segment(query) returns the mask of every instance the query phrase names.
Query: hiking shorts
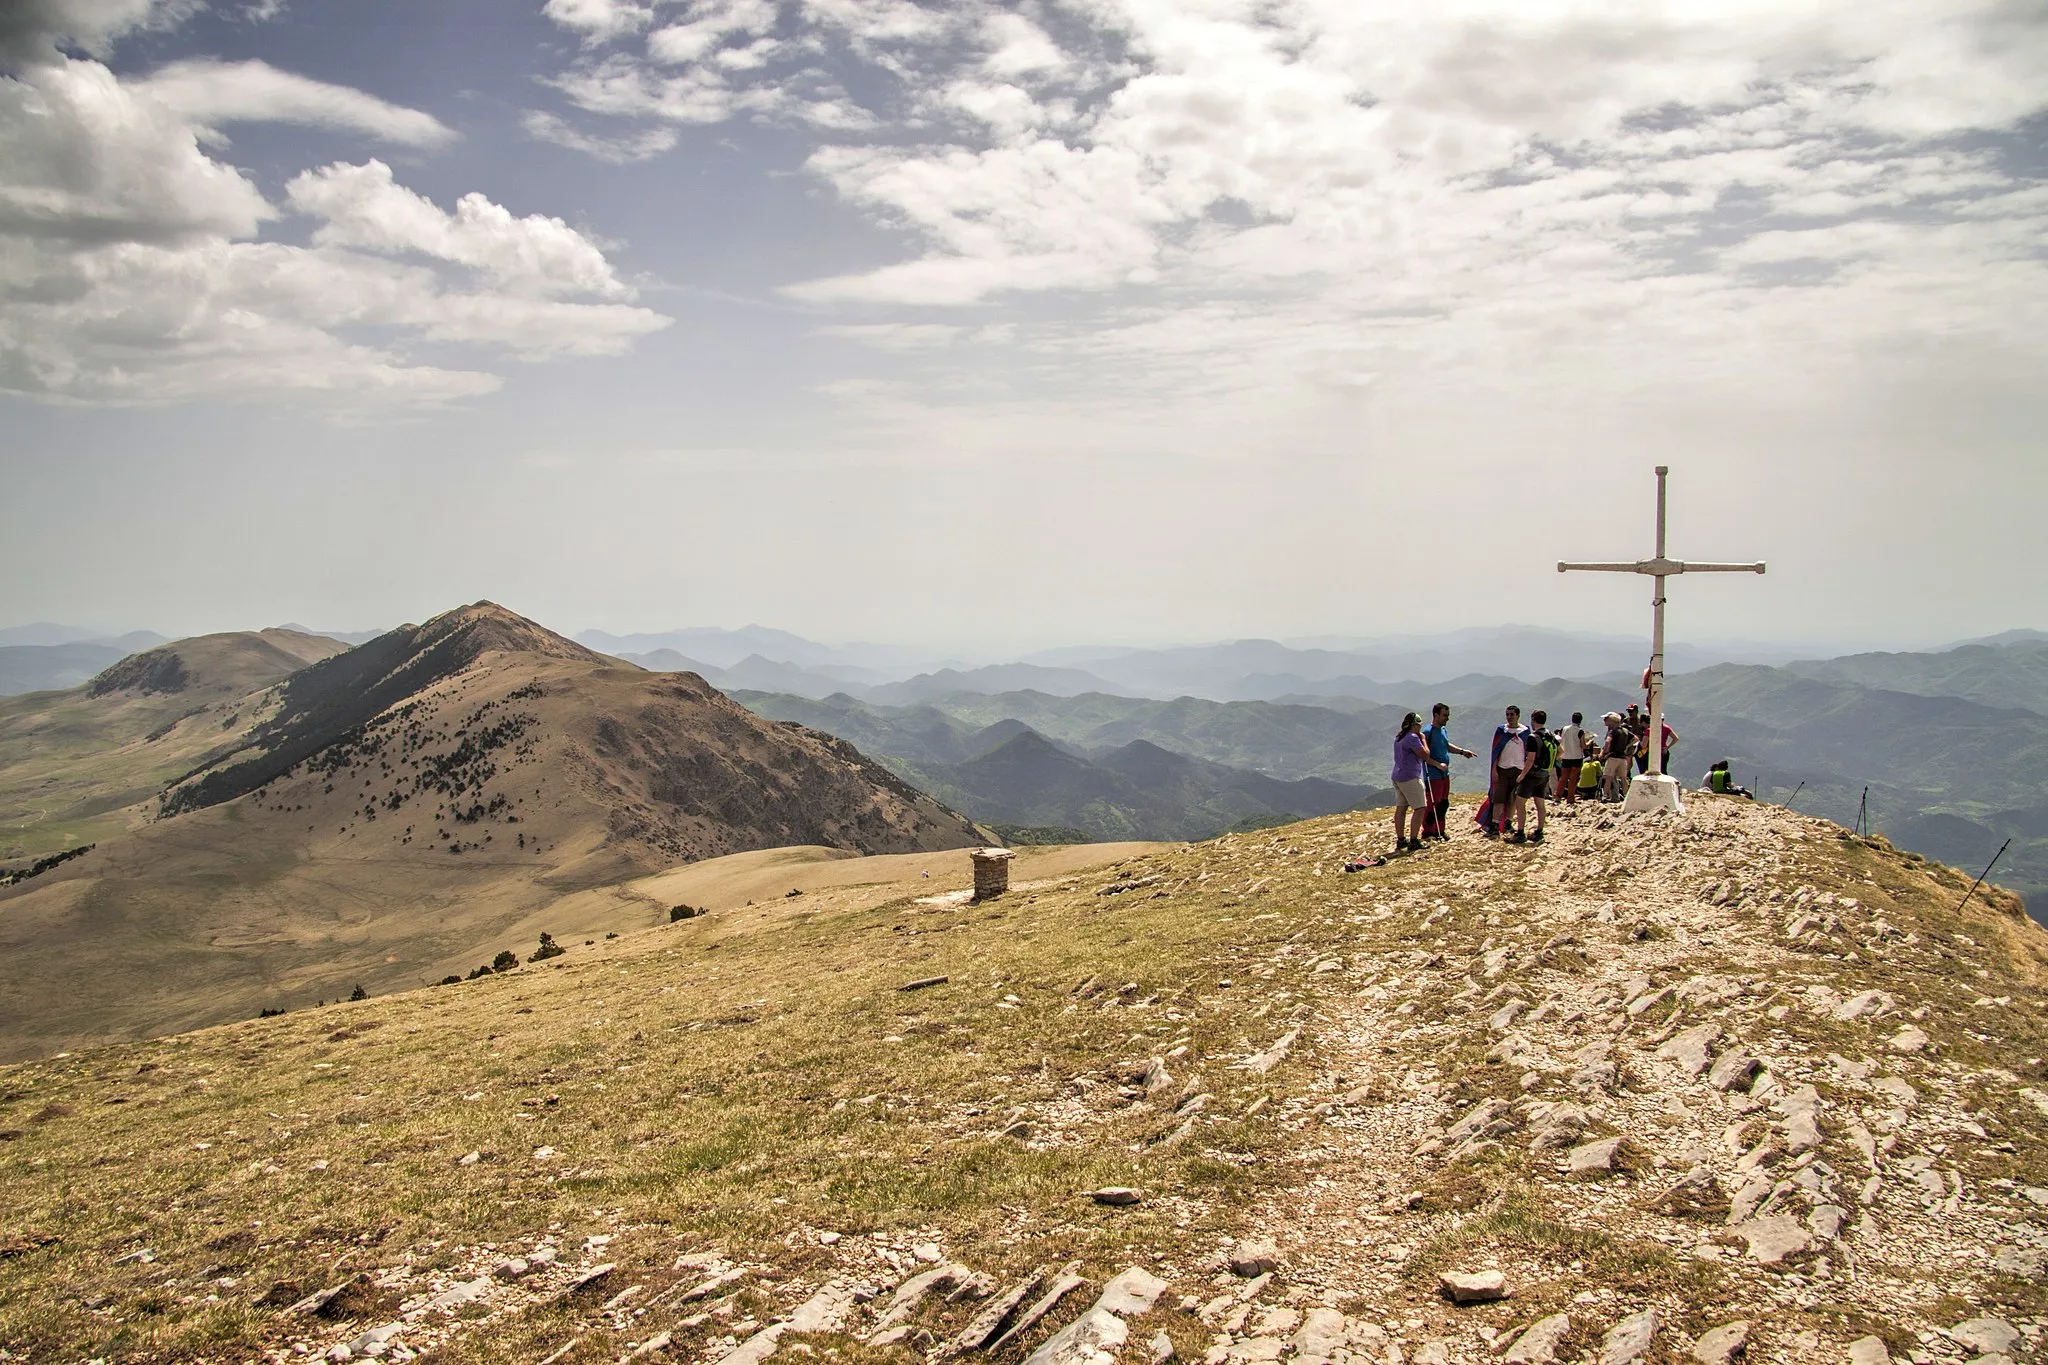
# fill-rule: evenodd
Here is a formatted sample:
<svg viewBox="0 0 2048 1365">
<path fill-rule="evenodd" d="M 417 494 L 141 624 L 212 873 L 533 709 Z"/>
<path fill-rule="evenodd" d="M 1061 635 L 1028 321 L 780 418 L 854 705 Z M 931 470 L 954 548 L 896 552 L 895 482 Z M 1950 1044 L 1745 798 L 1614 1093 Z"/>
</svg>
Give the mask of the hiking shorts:
<svg viewBox="0 0 2048 1365">
<path fill-rule="evenodd" d="M 1552 770 L 1545 768 L 1531 768 L 1520 780 L 1517 793 L 1524 798 L 1548 797 Z"/>
<path fill-rule="evenodd" d="M 1490 798 L 1497 810 L 1506 808 L 1516 796 L 1521 782 L 1521 770 L 1514 768 L 1496 768 L 1493 773 L 1492 785 L 1490 791 Z"/>
<path fill-rule="evenodd" d="M 1413 808 L 1420 809 L 1430 805 L 1423 779 L 1395 780 L 1392 785 L 1400 804 Z"/>
<path fill-rule="evenodd" d="M 1560 775 L 1560 790 L 1576 789 L 1583 766 L 1583 760 L 1567 760 L 1560 760 L 1558 767 Z"/>
<path fill-rule="evenodd" d="M 1631 760 L 1624 757 L 1614 757 L 1604 760 L 1604 777 L 1609 782 L 1625 785 L 1631 766 Z"/>
</svg>

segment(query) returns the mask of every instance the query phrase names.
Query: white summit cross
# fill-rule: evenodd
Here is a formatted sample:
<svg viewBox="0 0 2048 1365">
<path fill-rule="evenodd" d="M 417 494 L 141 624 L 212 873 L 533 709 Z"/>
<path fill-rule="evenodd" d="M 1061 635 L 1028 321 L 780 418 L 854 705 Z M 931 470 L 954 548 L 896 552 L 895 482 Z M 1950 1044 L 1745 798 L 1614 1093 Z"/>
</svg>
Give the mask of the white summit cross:
<svg viewBox="0 0 2048 1365">
<path fill-rule="evenodd" d="M 1679 782 L 1662 771 L 1665 611 L 1665 579 L 1671 575 L 1706 572 L 1766 572 L 1766 564 L 1693 563 L 1666 558 L 1666 494 L 1667 466 L 1656 466 L 1657 490 L 1655 558 L 1629 563 L 1558 563 L 1558 572 L 1589 571 L 1632 573 L 1654 577 L 1652 653 L 1648 675 L 1649 702 L 1647 768 L 1632 779 L 1623 810 L 1627 811 L 1682 810 Z"/>
</svg>

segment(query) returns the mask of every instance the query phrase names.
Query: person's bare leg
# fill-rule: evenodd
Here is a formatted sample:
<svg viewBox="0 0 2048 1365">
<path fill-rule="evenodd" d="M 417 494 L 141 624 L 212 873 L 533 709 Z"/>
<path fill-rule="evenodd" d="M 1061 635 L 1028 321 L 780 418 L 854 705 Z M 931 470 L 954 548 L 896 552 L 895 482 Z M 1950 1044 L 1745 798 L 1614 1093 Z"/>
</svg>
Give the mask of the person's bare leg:
<svg viewBox="0 0 2048 1365">
<path fill-rule="evenodd" d="M 1537 832 L 1541 833 L 1545 828 L 1547 817 L 1545 799 L 1540 795 L 1533 798 L 1536 815 L 1536 822 Z"/>
<path fill-rule="evenodd" d="M 1406 841 L 1406 820 L 1408 808 L 1406 804 L 1397 799 L 1393 820 L 1397 838 L 1397 849 L 1404 846 Z"/>
</svg>

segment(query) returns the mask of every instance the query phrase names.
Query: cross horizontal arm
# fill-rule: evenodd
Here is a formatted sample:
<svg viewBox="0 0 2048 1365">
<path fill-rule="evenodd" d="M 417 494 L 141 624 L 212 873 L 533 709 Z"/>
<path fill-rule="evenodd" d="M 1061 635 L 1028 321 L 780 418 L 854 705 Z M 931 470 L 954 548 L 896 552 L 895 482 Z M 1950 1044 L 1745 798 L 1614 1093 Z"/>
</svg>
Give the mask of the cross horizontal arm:
<svg viewBox="0 0 2048 1365">
<path fill-rule="evenodd" d="M 1762 562 L 1750 564 L 1721 564 L 1697 563 L 1659 558 L 1649 560 L 1621 563 L 1580 563 L 1558 562 L 1558 572 L 1587 571 L 1625 572 L 1661 577 L 1700 572 L 1744 572 L 1764 574 L 1767 566 Z"/>
</svg>

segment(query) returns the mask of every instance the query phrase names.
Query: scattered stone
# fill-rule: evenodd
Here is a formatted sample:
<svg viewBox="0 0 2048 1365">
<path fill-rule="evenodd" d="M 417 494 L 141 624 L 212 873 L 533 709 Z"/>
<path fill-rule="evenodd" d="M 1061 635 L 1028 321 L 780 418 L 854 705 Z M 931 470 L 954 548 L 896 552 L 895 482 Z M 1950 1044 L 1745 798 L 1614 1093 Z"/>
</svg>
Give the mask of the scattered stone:
<svg viewBox="0 0 2048 1365">
<path fill-rule="evenodd" d="M 1762 1069 L 1760 1060 L 1739 1048 L 1724 1053 L 1712 1066 L 1708 1074 L 1708 1084 L 1717 1091 L 1748 1090 Z"/>
<path fill-rule="evenodd" d="M 878 1339 L 909 1317 L 927 1295 L 936 1292 L 948 1292 L 976 1274 L 959 1263 L 947 1262 L 904 1280 L 875 1321 L 867 1338 L 869 1344 L 883 1344 Z"/>
<path fill-rule="evenodd" d="M 428 1308 L 451 1312 L 463 1305 L 483 1296 L 489 1287 L 490 1281 L 489 1276 L 480 1276 L 473 1280 L 457 1284 L 429 1301 Z"/>
<path fill-rule="evenodd" d="M 477 1164 L 483 1159 L 480 1149 L 471 1151 L 456 1160 L 456 1165 L 463 1166 L 469 1166 Z"/>
<path fill-rule="evenodd" d="M 1750 1219 L 1731 1228 L 1730 1232 L 1747 1242 L 1748 1254 L 1761 1264 L 1776 1264 L 1809 1249 L 1812 1244 L 1811 1235 L 1790 1215 L 1774 1215 L 1767 1217 Z"/>
<path fill-rule="evenodd" d="M 718 1365 L 757 1365 L 775 1353 L 784 1334 L 830 1331 L 839 1328 L 857 1301 L 858 1287 L 850 1281 L 834 1281 L 820 1289 L 783 1320 L 762 1329 L 719 1358 Z"/>
<path fill-rule="evenodd" d="M 1556 1314 L 1539 1320 L 1519 1335 L 1502 1357 L 1506 1365 L 1550 1365 L 1555 1360 L 1557 1351 L 1571 1331 L 1571 1319 L 1566 1314 Z"/>
<path fill-rule="evenodd" d="M 1648 1308 L 1621 1320 L 1604 1334 L 1600 1355 L 1600 1365 L 1625 1365 L 1643 1355 L 1649 1348 L 1662 1323 L 1656 1308 Z"/>
<path fill-rule="evenodd" d="M 1722 1036 L 1718 1025 L 1707 1024 L 1684 1030 L 1671 1038 L 1658 1048 L 1656 1055 L 1675 1062 L 1686 1076 L 1697 1076 L 1708 1068 L 1711 1058 L 1711 1046 Z"/>
<path fill-rule="evenodd" d="M 1584 1144 L 1572 1149 L 1568 1157 L 1570 1174 L 1578 1176 L 1612 1172 L 1616 1158 L 1625 1140 L 1617 1136 Z"/>
<path fill-rule="evenodd" d="M 1876 990 L 1866 990 L 1838 1004 L 1833 1011 L 1835 1020 L 1848 1022 L 1870 1015 L 1881 1014 L 1893 1004 L 1892 1000 L 1886 993 Z"/>
<path fill-rule="evenodd" d="M 1906 1025 L 1897 1031 L 1888 1042 L 1888 1046 L 1895 1052 L 1903 1054 L 1916 1054 L 1927 1048 L 1930 1042 L 1929 1036 L 1921 1029 L 1913 1025 Z"/>
<path fill-rule="evenodd" d="M 899 987 L 899 991 L 913 991 L 948 984 L 950 978 L 944 974 L 910 981 Z"/>
<path fill-rule="evenodd" d="M 1020 1334 L 1027 1331 L 1046 1315 L 1069 1293 L 1087 1283 L 1086 1279 L 1078 1273 L 1080 1262 L 1069 1262 L 1055 1275 L 1043 1294 L 1019 1315 L 987 1348 L 991 1352 L 997 1351 Z"/>
<path fill-rule="evenodd" d="M 393 1322 L 366 1330 L 345 1344 L 352 1353 L 359 1355 L 381 1355 L 393 1339 L 407 1328 L 407 1323 Z"/>
<path fill-rule="evenodd" d="M 1459 1304 L 1472 1304 L 1496 1301 L 1507 1297 L 1509 1293 L 1504 1274 L 1497 1270 L 1472 1272 L 1445 1272 L 1440 1277 L 1440 1289 L 1446 1297 Z"/>
<path fill-rule="evenodd" d="M 1025 1365 L 1083 1365 L 1099 1355 L 1113 1355 L 1129 1334 L 1124 1318 L 1148 1313 L 1166 1287 L 1166 1282 L 1135 1266 L 1110 1279 L 1096 1303 L 1072 1323 L 1058 1331 L 1028 1357 Z"/>
<path fill-rule="evenodd" d="M 1229 1269 L 1237 1275 L 1246 1279 L 1276 1272 L 1280 1263 L 1277 1245 L 1270 1238 L 1256 1238 L 1239 1241 L 1229 1252 Z"/>
<path fill-rule="evenodd" d="M 1445 1140 L 1454 1143 L 1480 1137 L 1492 1137 L 1508 1131 L 1513 1127 L 1513 1108 L 1506 1100 L 1490 1099 L 1478 1104 L 1444 1134 Z"/>
<path fill-rule="evenodd" d="M 1993 1270 L 1999 1273 L 2025 1279 L 2039 1280 L 2048 1275 L 2048 1253 L 2015 1248 L 2007 1248 L 2000 1251 L 1992 1263 Z"/>
<path fill-rule="evenodd" d="M 1299 1329 L 1293 1336 L 1292 1343 L 1297 1357 L 1304 1360 L 1332 1358 L 1345 1345 L 1347 1326 L 1343 1313 L 1329 1307 L 1313 1307 L 1308 1310 Z"/>
<path fill-rule="evenodd" d="M 1949 1337 L 1985 1355 L 2008 1353 L 2020 1340 L 2019 1330 L 2004 1319 L 1987 1317 L 1968 1320 L 1949 1329 Z"/>
<path fill-rule="evenodd" d="M 493 1274 L 501 1280 L 514 1281 L 528 1274 L 532 1268 L 531 1263 L 524 1258 L 514 1257 L 500 1262 L 493 1268 Z"/>
<path fill-rule="evenodd" d="M 1708 1330 L 1694 1343 L 1691 1353 L 1693 1359 L 1701 1365 L 1729 1365 L 1734 1357 L 1745 1352 L 1751 1328 L 1750 1321 L 1739 1320 Z"/>
<path fill-rule="evenodd" d="M 608 1276 L 616 1267 L 616 1263 L 605 1263 L 578 1273 L 570 1280 L 565 1289 L 565 1294 L 574 1294 L 598 1282 Z"/>
<path fill-rule="evenodd" d="M 1917 1089 L 1901 1077 L 1885 1076 L 1872 1082 L 1872 1089 L 1908 1109 L 1916 1107 L 1919 1098 Z"/>
<path fill-rule="evenodd" d="M 1050 1267 L 1041 1267 L 989 1302 L 953 1342 L 945 1354 L 953 1355 L 981 1349 L 1000 1332 L 1022 1303 L 1044 1283 L 1050 1271 Z"/>
<path fill-rule="evenodd" d="M 1850 1365 L 1890 1365 L 1891 1357 L 1888 1349 L 1881 1338 L 1874 1336 L 1868 1336 L 1849 1343 L 1846 1349 Z"/>
<path fill-rule="evenodd" d="M 1089 1192 L 1089 1197 L 1098 1204 L 1113 1206 L 1126 1206 L 1140 1203 L 1143 1197 L 1140 1191 L 1130 1187 L 1118 1186 L 1097 1188 Z"/>
<path fill-rule="evenodd" d="M 1154 1333 L 1148 1344 L 1148 1365 L 1165 1365 L 1175 1357 L 1175 1350 L 1171 1339 L 1165 1331 L 1159 1331 Z"/>
<path fill-rule="evenodd" d="M 1290 1030 L 1265 1051 L 1253 1055 L 1240 1064 L 1242 1068 L 1255 1074 L 1265 1074 L 1284 1060 L 1299 1037 L 1301 1030 L 1297 1027 Z"/>
</svg>

